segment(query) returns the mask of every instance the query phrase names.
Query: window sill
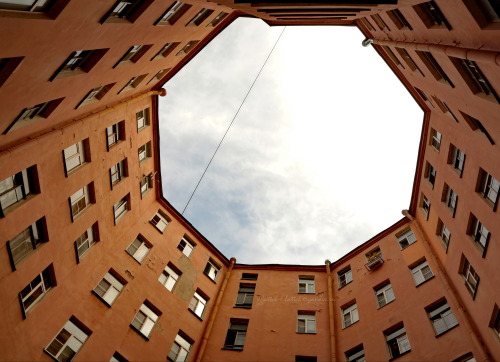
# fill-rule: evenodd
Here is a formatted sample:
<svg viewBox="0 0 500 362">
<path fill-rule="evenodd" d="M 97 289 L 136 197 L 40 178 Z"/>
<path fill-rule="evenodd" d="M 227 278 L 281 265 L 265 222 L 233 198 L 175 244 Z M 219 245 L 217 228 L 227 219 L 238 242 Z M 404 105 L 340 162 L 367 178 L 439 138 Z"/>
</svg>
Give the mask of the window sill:
<svg viewBox="0 0 500 362">
<path fill-rule="evenodd" d="M 153 222 L 152 223 L 150 219 L 149 223 L 153 226 L 154 226 L 155 229 L 162 234 L 165 233 L 157 227 Z"/>
<path fill-rule="evenodd" d="M 418 241 L 416 241 L 403 248 L 400 249 L 402 250 L 406 250 L 407 249 L 416 243 Z M 401 247 L 401 244 L 400 245 Z"/>
<path fill-rule="evenodd" d="M 358 320 L 354 322 L 349 325 L 342 328 L 344 330 L 354 325 L 360 321 Z"/>
<path fill-rule="evenodd" d="M 378 310 L 394 302 L 395 300 L 394 298 L 392 301 L 388 302 L 385 304 L 381 306 L 378 306 L 377 310 Z"/>
<path fill-rule="evenodd" d="M 402 353 L 396 357 L 392 357 L 388 359 L 390 360 L 387 361 L 392 361 L 398 359 L 398 358 L 411 352 L 411 350 L 409 350 L 407 351 Z"/>
<path fill-rule="evenodd" d="M 213 279 L 205 273 L 204 274 L 205 276 L 215 284 L 217 284 L 216 280 Z"/>
<path fill-rule="evenodd" d="M 66 171 L 66 177 L 68 177 L 72 174 L 81 169 L 90 163 L 89 161 L 86 161 L 81 164 L 75 167 L 68 171 Z"/>
<path fill-rule="evenodd" d="M 124 218 L 125 215 L 127 215 L 129 210 L 126 211 L 118 216 L 119 217 L 114 218 L 114 225 L 116 226 L 120 220 Z"/>
<path fill-rule="evenodd" d="M 125 141 L 122 139 L 120 139 L 115 142 L 111 144 L 107 144 L 107 149 L 108 153 L 110 151 Z"/>
<path fill-rule="evenodd" d="M 351 280 L 350 282 L 345 284 L 345 285 L 339 287 L 338 290 L 339 290 L 345 287 L 351 283 L 353 282 Z"/>
<path fill-rule="evenodd" d="M 234 306 L 233 307 L 233 308 L 248 309 L 252 309 L 252 308 L 251 304 L 250 306 L 244 305 L 236 305 Z"/>
<path fill-rule="evenodd" d="M 415 286 L 418 288 L 420 286 L 433 279 L 435 277 L 433 274 L 433 276 L 417 285 Z"/>
<path fill-rule="evenodd" d="M 7 215 L 20 207 L 30 200 L 37 196 L 39 194 L 28 194 L 26 198 L 22 199 L 11 205 L 10 205 L 4 209 L 1 209 L 0 212 L 0 217 L 6 217 Z"/>
<path fill-rule="evenodd" d="M 305 335 L 315 335 L 318 333 L 314 332 L 296 332 L 296 334 Z"/>
<path fill-rule="evenodd" d="M 188 309 L 192 314 L 193 315 L 201 321 L 203 321 L 203 319 L 195 313 L 195 312 L 188 308 Z"/>
<path fill-rule="evenodd" d="M 316 295 L 316 293 L 314 292 L 298 292 L 298 294 L 303 295 Z"/>
<path fill-rule="evenodd" d="M 441 336 L 445 334 L 449 331 L 459 326 L 459 324 L 454 325 L 456 326 L 451 327 L 448 329 L 447 330 L 435 335 L 435 338 L 439 338 Z"/>
<path fill-rule="evenodd" d="M 134 326 L 131 324 L 130 323 L 130 328 L 137 332 L 139 335 L 147 341 L 149 341 L 149 337 L 145 335 L 139 330 Z"/>
<path fill-rule="evenodd" d="M 89 203 L 85 208 L 81 210 L 78 214 L 74 215 L 71 214 L 71 219 L 73 224 L 76 220 L 77 220 L 82 217 L 83 214 L 87 212 L 87 211 L 93 204 L 94 203 Z"/>
<path fill-rule="evenodd" d="M 243 351 L 243 347 L 232 347 L 224 346 L 226 347 L 222 347 L 221 350 L 225 350 L 236 351 L 240 352 Z"/>
<path fill-rule="evenodd" d="M 97 294 L 94 290 L 92 290 L 92 294 L 93 294 L 105 305 L 109 308 L 111 308 L 111 305 L 107 303 L 103 298 L 102 300 L 102 297 Z"/>
</svg>

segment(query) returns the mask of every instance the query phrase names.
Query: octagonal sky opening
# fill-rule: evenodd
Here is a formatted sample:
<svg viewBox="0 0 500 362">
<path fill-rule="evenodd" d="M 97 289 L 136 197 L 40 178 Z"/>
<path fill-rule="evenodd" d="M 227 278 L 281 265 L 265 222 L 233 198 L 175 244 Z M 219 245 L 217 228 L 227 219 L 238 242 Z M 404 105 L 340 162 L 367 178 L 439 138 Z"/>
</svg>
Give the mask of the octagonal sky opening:
<svg viewBox="0 0 500 362">
<path fill-rule="evenodd" d="M 365 38 L 356 27 L 301 27 L 287 27 L 187 209 L 184 216 L 225 255 L 244 263 L 321 264 L 325 259 L 336 260 L 401 218 L 401 210 L 409 207 L 423 117 L 422 110 L 373 47 L 363 48 L 360 42 Z M 259 19 L 239 18 L 220 34 L 164 86 L 168 93 L 159 103 L 161 164 L 164 197 L 178 210 L 182 211 L 227 127 L 283 28 L 269 26 Z"/>
</svg>

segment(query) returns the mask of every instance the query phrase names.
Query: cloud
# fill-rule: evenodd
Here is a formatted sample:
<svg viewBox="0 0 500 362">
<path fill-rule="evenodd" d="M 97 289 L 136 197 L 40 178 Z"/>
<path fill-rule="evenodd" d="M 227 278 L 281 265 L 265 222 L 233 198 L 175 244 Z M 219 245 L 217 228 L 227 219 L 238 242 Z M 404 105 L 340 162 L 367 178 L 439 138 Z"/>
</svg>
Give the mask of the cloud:
<svg viewBox="0 0 500 362">
<path fill-rule="evenodd" d="M 373 49 L 360 47 L 362 36 L 355 28 L 321 27 L 287 28 L 229 132 L 185 214 L 188 220 L 228 257 L 235 256 L 241 263 L 265 263 L 322 264 L 326 258 L 335 260 L 399 219 L 401 209 L 408 207 L 422 119 L 422 112 Z M 160 101 L 161 160 L 165 196 L 178 210 L 182 210 L 249 87 L 281 30 L 252 19 L 238 19 L 167 84 L 168 96 Z"/>
</svg>

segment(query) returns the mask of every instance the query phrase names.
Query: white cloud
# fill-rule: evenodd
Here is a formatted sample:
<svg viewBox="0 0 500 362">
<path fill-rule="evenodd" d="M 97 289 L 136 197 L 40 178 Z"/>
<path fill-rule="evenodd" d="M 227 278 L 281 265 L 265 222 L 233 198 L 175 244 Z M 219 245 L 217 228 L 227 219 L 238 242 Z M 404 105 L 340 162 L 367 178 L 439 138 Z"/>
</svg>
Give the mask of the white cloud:
<svg viewBox="0 0 500 362">
<path fill-rule="evenodd" d="M 322 264 L 325 258 L 335 260 L 399 219 L 401 209 L 409 207 L 422 115 L 417 105 L 373 49 L 361 47 L 362 36 L 356 28 L 322 27 L 298 27 L 287 29 L 247 100 L 185 214 L 188 220 L 228 257 L 234 256 L 242 263 L 283 263 Z M 178 210 L 182 210 L 206 165 L 279 33 L 282 28 L 270 28 L 259 20 L 239 19 L 203 50 L 200 54 L 166 85 L 168 95 L 160 102 L 162 172 L 165 196 Z"/>
</svg>

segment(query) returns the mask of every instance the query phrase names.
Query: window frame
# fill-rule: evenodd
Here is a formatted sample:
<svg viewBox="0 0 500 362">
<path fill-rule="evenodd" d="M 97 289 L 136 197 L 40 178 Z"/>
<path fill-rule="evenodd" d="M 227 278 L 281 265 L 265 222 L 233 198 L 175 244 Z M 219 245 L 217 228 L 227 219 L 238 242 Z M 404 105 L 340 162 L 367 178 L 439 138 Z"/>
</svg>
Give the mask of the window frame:
<svg viewBox="0 0 500 362">
<path fill-rule="evenodd" d="M 150 125 L 149 108 L 150 107 L 143 109 L 136 112 L 137 132 L 139 132 Z"/>
<path fill-rule="evenodd" d="M 338 289 L 340 289 L 344 287 L 353 281 L 353 277 L 351 268 L 349 267 L 351 266 L 348 266 L 337 272 L 339 287 Z M 350 275 L 350 280 L 348 280 L 349 278 Z M 344 282 L 343 279 L 342 279 L 344 276 Z"/>
<path fill-rule="evenodd" d="M 173 25 L 190 9 L 192 5 L 179 1 L 174 1 L 154 24 L 156 26 Z"/>
<path fill-rule="evenodd" d="M 132 321 L 130 327 L 138 333 L 138 334 L 149 342 L 151 334 L 155 326 L 162 313 L 146 299 L 139 308 Z M 143 317 L 138 318 L 139 314 Z"/>
<path fill-rule="evenodd" d="M 440 336 L 459 325 L 459 324 L 450 307 L 445 298 L 433 303 L 429 306 L 425 308 L 431 323 L 435 332 L 436 337 Z M 446 329 L 440 328 L 440 324 L 445 323 Z"/>
<path fill-rule="evenodd" d="M 454 191 L 449 185 L 445 183 L 443 187 L 442 201 L 450 211 L 452 215 L 453 219 L 455 217 L 457 205 L 458 205 L 458 196 Z"/>
<path fill-rule="evenodd" d="M 11 211 L 18 208 L 35 195 L 40 193 L 40 185 L 38 175 L 38 170 L 36 165 L 34 165 L 15 173 L 15 174 L 1 181 L 0 182 L 0 218 L 5 216 Z"/>
<path fill-rule="evenodd" d="M 26 127 L 43 120 L 49 118 L 51 115 L 62 102 L 66 98 L 62 97 L 62 98 L 55 99 L 40 103 L 23 109 L 19 114 L 7 127 L 3 132 L 3 135 L 21 128 Z"/>
<path fill-rule="evenodd" d="M 490 236 L 491 238 L 491 233 L 484 225 L 474 214 L 470 213 L 468 226 L 467 229 L 467 234 L 475 246 L 480 252 L 482 257 L 484 258 L 489 244 Z"/>
<path fill-rule="evenodd" d="M 448 159 L 448 163 L 460 177 L 462 177 L 464 169 L 466 158 L 466 154 L 453 144 L 450 144 L 449 154 Z"/>
<path fill-rule="evenodd" d="M 193 297 L 192 297 L 190 302 L 188 308 L 191 312 L 201 320 L 203 320 L 203 316 L 205 312 L 210 298 L 198 288 L 194 293 Z"/>
<path fill-rule="evenodd" d="M 90 249 L 94 244 L 100 241 L 98 227 L 98 223 L 97 221 L 88 228 L 76 239 L 74 243 L 76 259 L 77 264 L 79 264 L 82 258 Z M 84 251 L 80 253 L 81 246 L 85 243 L 88 243 L 88 247 Z M 78 245 L 80 241 L 81 245 Z M 86 239 L 85 237 L 86 234 Z"/>
<path fill-rule="evenodd" d="M 182 275 L 182 272 L 177 268 L 170 262 L 169 262 L 164 269 L 160 275 L 161 276 L 157 279 L 168 291 L 173 292 L 173 291 L 179 280 Z M 164 279 L 164 281 L 161 280 Z"/>
<path fill-rule="evenodd" d="M 249 319 L 239 319 L 231 318 L 225 340 L 223 349 L 228 350 L 237 350 L 242 351 L 244 347 L 244 343 L 246 338 L 246 336 L 248 329 Z"/>
<path fill-rule="evenodd" d="M 113 205 L 113 210 L 114 222 L 115 226 L 128 212 L 131 208 L 130 203 L 130 194 L 127 194 L 117 202 Z M 116 212 L 119 211 L 119 213 Z"/>
<path fill-rule="evenodd" d="M 209 258 L 203 272 L 209 279 L 216 283 L 218 279 L 218 277 L 221 271 L 221 267 L 211 258 Z"/>
<path fill-rule="evenodd" d="M 110 269 L 93 289 L 92 293 L 97 297 L 105 304 L 110 308 L 119 296 L 126 285 L 127 281 L 122 277 L 114 270 Z M 106 285 L 101 285 L 104 281 Z"/>
<path fill-rule="evenodd" d="M 396 237 L 400 246 L 401 250 L 404 250 L 417 241 L 416 237 L 413 232 L 412 228 L 408 228 L 397 234 L 396 233 Z M 405 247 L 402 243 L 403 241 L 403 244 L 405 240 L 407 244 Z"/>
<path fill-rule="evenodd" d="M 6 244 L 10 262 L 13 271 L 15 271 L 20 263 L 27 258 L 46 242 L 48 242 L 48 235 L 45 217 L 42 217 L 34 222 L 10 239 Z M 23 250 L 18 257 L 17 255 L 17 250 Z M 15 244 L 19 241 L 20 241 L 19 245 Z"/>
<path fill-rule="evenodd" d="M 134 23 L 142 14 L 154 1 L 148 0 L 117 0 L 114 4 L 104 15 L 99 22 L 102 24 L 107 23 Z M 129 2 L 130 6 L 127 10 L 127 5 L 124 4 Z M 120 5 L 125 5 L 120 8 L 119 9 Z"/>
<path fill-rule="evenodd" d="M 434 1 L 427 1 L 427 2 L 419 4 L 412 6 L 415 11 L 425 26 L 429 29 L 442 29 L 453 30 L 450 24 L 440 9 Z"/>
<path fill-rule="evenodd" d="M 476 191 L 487 204 L 491 207 L 493 211 L 496 211 L 499 202 L 500 196 L 500 180 L 498 180 L 492 175 L 481 168 L 480 167 L 479 171 L 477 184 Z"/>
<path fill-rule="evenodd" d="M 23 319 L 26 319 L 28 315 L 34 307 L 41 302 L 46 295 L 53 287 L 57 286 L 53 264 L 51 264 L 47 267 L 40 273 L 25 287 L 18 293 Z M 35 299 L 31 299 L 32 296 L 38 293 L 37 290 L 41 290 L 41 293 L 36 296 Z M 29 305 L 25 305 L 28 301 Z M 23 297 L 23 291 L 25 295 Z"/>
<path fill-rule="evenodd" d="M 79 320 L 72 316 L 64 325 L 55 336 L 48 345 L 44 348 L 44 352 L 56 360 L 58 360 L 59 356 L 68 349 L 75 353 L 70 356 L 66 356 L 70 361 L 76 355 L 88 339 L 92 333 L 89 329 L 82 324 Z M 58 342 L 61 346 L 60 346 L 55 354 L 48 350 L 54 342 Z M 57 340 L 60 335 L 65 333 L 63 331 L 69 334 L 64 342 Z M 75 339 L 77 344 L 79 344 L 78 349 L 75 351 L 69 347 L 70 343 L 73 347 L 75 344 Z"/>
<path fill-rule="evenodd" d="M 157 210 L 159 211 L 150 219 L 150 223 L 161 233 L 163 234 L 163 233 L 171 221 L 169 217 L 167 217 L 165 213 L 164 214 L 161 210 Z M 163 225 L 164 223 L 164 227 L 162 228 L 158 225 Z"/>
<path fill-rule="evenodd" d="M 448 251 L 449 245 L 451 238 L 451 233 L 447 227 L 441 219 L 438 219 L 436 234 L 439 238 L 446 252 Z"/>
<path fill-rule="evenodd" d="M 140 264 L 142 264 L 142 262 L 147 256 L 151 250 L 153 246 L 151 243 L 140 234 L 129 244 L 129 245 L 125 251 L 135 260 Z M 137 254 L 140 249 L 142 254 L 141 257 L 135 255 Z M 134 246 L 134 242 L 138 241 L 139 245 L 135 244 Z M 132 253 L 132 247 L 136 249 Z"/>
<path fill-rule="evenodd" d="M 73 223 L 78 218 L 95 202 L 94 189 L 93 182 L 89 183 L 91 184 L 86 185 L 72 194 L 68 199 L 69 203 L 71 220 Z"/>
<path fill-rule="evenodd" d="M 298 282 L 298 293 L 301 294 L 315 294 L 315 280 L 314 276 L 304 275 L 299 275 Z M 301 292 L 301 285 L 303 285 L 303 289 Z"/>
<path fill-rule="evenodd" d="M 354 303 L 351 303 L 341 308 L 342 321 L 342 325 L 343 329 L 347 328 L 359 321 L 359 314 L 357 306 L 357 304 L 354 300 Z"/>
<path fill-rule="evenodd" d="M 412 277 L 417 288 L 419 286 L 434 278 L 434 273 L 433 273 L 431 268 L 427 261 L 428 260 L 423 259 L 423 260 L 413 264 L 409 266 Z M 427 267 L 431 275 L 425 274 L 422 270 L 426 267 Z M 416 278 L 415 275 L 420 272 L 421 278 Z"/>
<path fill-rule="evenodd" d="M 177 249 L 181 251 L 187 258 L 189 258 L 193 251 L 196 245 L 196 244 L 191 241 L 192 240 L 185 235 L 184 235 L 182 239 L 180 241 L 177 247 Z M 190 251 L 186 253 L 185 250 L 189 250 Z M 183 243 L 186 245 L 181 245 Z"/>
<path fill-rule="evenodd" d="M 405 329 L 403 323 L 401 323 L 393 327 L 388 330 L 384 331 L 384 335 L 386 338 L 386 344 L 388 347 L 389 357 L 389 361 L 399 357 L 404 354 L 411 352 L 411 347 L 410 342 Z M 397 346 L 397 353 L 399 354 L 395 355 L 396 350 L 391 348 L 391 346 Z M 404 344 L 405 342 L 408 346 L 408 350 Z M 401 349 L 402 347 L 406 348 L 402 351 Z"/>
<path fill-rule="evenodd" d="M 296 333 L 299 334 L 316 334 L 316 313 L 313 311 L 298 311 L 297 318 L 297 326 Z M 303 326 L 301 326 L 301 323 L 303 323 Z"/>
<path fill-rule="evenodd" d="M 184 362 L 186 361 L 193 343 L 195 343 L 190 338 L 179 330 L 179 331 L 175 338 L 171 348 L 167 357 L 168 360 L 174 362 Z"/>
<path fill-rule="evenodd" d="M 251 309 L 253 305 L 253 301 L 255 294 L 256 283 L 240 283 L 237 296 L 234 307 L 237 308 Z"/>
<path fill-rule="evenodd" d="M 377 309 L 379 309 L 387 305 L 395 300 L 396 300 L 394 291 L 390 282 L 388 282 L 374 288 L 375 297 L 377 305 Z M 379 297 L 381 294 L 383 297 L 383 304 L 380 298 Z"/>
</svg>

